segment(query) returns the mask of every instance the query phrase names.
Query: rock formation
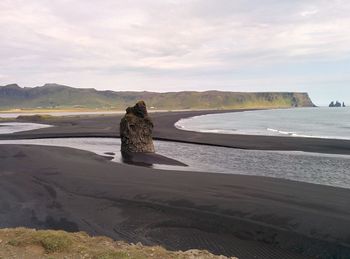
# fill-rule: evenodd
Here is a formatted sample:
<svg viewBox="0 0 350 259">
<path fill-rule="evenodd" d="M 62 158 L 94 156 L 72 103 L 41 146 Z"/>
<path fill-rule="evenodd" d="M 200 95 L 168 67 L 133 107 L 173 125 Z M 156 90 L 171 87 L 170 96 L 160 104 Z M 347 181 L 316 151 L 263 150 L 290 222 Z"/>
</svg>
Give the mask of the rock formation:
<svg viewBox="0 0 350 259">
<path fill-rule="evenodd" d="M 333 100 L 329 105 L 329 107 L 345 107 L 345 104 L 344 101 L 342 105 L 339 101 L 336 101 L 335 104 Z"/>
<path fill-rule="evenodd" d="M 139 101 L 132 107 L 127 107 L 125 116 L 121 119 L 120 126 L 121 145 L 121 149 L 122 153 L 137 152 L 154 153 L 155 151 L 153 141 L 152 139 L 153 123 L 151 119 L 148 114 L 145 102 L 143 101 Z"/>
</svg>

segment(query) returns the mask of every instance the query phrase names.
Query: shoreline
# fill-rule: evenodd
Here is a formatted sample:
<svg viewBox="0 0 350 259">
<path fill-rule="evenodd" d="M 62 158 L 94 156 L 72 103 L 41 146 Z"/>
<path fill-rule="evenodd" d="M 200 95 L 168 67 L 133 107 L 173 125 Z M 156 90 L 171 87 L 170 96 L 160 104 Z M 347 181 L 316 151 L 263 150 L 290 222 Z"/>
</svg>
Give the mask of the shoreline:
<svg viewBox="0 0 350 259">
<path fill-rule="evenodd" d="M 231 135 L 243 135 L 256 136 L 279 137 L 307 138 L 337 140 L 350 140 L 350 135 L 345 135 L 339 136 L 338 134 L 326 133 L 321 133 L 311 134 L 306 132 L 302 133 L 301 132 L 297 133 L 298 130 L 286 129 L 279 129 L 277 125 L 272 125 L 251 129 L 239 126 L 242 116 L 235 116 L 231 119 L 235 124 L 235 129 L 215 127 L 214 124 L 213 117 L 207 121 L 204 119 L 207 115 L 197 115 L 199 116 L 188 117 L 181 119 L 174 124 L 177 129 L 193 132 L 206 133 L 213 133 Z M 297 107 L 299 108 L 281 109 L 271 109 L 252 111 L 254 112 L 247 111 L 247 114 L 255 114 L 255 117 L 249 119 L 253 121 L 258 114 L 258 117 L 271 114 L 263 119 L 263 121 L 268 121 L 271 119 L 271 115 L 275 115 L 282 111 L 287 111 L 286 117 L 288 117 L 288 113 L 291 113 L 292 118 L 295 119 L 292 114 L 295 112 L 299 113 L 304 112 L 308 112 L 310 109 L 316 112 L 322 111 L 322 113 L 332 111 L 337 111 L 337 109 L 331 109 L 328 107 Z M 201 125 L 203 120 L 211 124 L 203 127 Z M 339 128 L 346 128 L 346 126 L 339 124 Z M 216 117 L 222 121 L 223 117 Z M 258 121 L 262 121 L 259 117 Z M 245 119 L 244 123 L 248 123 Z M 331 114 L 335 116 L 338 114 Z M 250 131 L 254 129 L 254 132 Z"/>
<path fill-rule="evenodd" d="M 155 126 L 153 136 L 155 140 L 169 141 L 194 144 L 243 149 L 254 150 L 301 151 L 305 152 L 350 155 L 350 140 L 296 137 L 229 134 L 207 133 L 182 130 L 175 127 L 175 123 L 181 119 L 202 115 L 232 112 L 252 111 L 243 109 L 241 110 L 222 110 L 158 112 L 151 115 Z M 0 135 L 0 139 L 17 139 L 40 138 L 82 137 L 119 137 L 119 122 L 123 114 L 107 114 L 103 115 L 87 115 L 63 117 L 54 117 L 49 119 L 39 120 L 20 120 L 24 122 L 46 123 L 55 126 L 49 128 L 4 135 Z"/>
<path fill-rule="evenodd" d="M 235 256 L 242 259 L 259 258 L 308 258 L 312 257 L 329 258 L 334 255 L 350 255 L 350 244 L 347 238 L 350 234 L 350 190 L 346 189 L 258 176 L 216 174 L 200 172 L 169 171 L 115 163 L 93 153 L 70 148 L 24 145 L 0 145 L 1 178 L 0 187 L 0 227 L 16 227 L 21 226 L 45 229 L 62 229 L 75 232 L 82 230 L 94 235 L 105 235 L 117 240 L 122 240 L 135 243 L 140 242 L 146 245 L 161 245 L 171 250 L 185 250 L 193 248 L 206 249 L 213 253 Z M 41 161 L 45 156 L 45 164 Z"/>
</svg>

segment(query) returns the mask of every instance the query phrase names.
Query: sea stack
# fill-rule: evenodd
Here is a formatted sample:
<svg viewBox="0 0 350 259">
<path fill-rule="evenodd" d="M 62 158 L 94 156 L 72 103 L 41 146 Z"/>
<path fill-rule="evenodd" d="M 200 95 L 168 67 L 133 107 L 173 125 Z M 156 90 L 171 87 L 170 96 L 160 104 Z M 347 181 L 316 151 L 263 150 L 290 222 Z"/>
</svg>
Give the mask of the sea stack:
<svg viewBox="0 0 350 259">
<path fill-rule="evenodd" d="M 342 103 L 338 101 L 335 102 L 335 104 L 333 100 L 329 105 L 329 107 L 346 107 L 344 102 Z"/>
<path fill-rule="evenodd" d="M 146 153 L 154 153 L 155 151 L 154 145 L 152 139 L 153 123 L 151 119 L 148 114 L 145 102 L 143 101 L 139 101 L 132 107 L 128 107 L 124 116 L 121 120 L 120 125 L 121 147 L 121 153 L 139 153 L 141 152 Z"/>
</svg>

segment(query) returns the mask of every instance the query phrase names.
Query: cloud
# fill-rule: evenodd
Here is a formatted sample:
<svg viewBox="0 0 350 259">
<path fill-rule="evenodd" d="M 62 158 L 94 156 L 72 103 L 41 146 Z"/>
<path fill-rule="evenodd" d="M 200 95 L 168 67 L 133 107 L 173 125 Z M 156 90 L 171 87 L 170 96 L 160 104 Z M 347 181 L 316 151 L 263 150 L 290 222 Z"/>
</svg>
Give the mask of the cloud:
<svg viewBox="0 0 350 259">
<path fill-rule="evenodd" d="M 168 91 L 167 85 L 179 84 L 178 89 L 194 85 L 214 88 L 221 82 L 233 85 L 237 82 L 247 86 L 247 90 L 259 90 L 259 84 L 254 72 L 269 68 L 316 62 L 336 62 L 350 59 L 350 15 L 350 2 L 345 0 L 306 0 L 287 1 L 269 0 L 262 2 L 258 0 L 242 1 L 220 0 L 134 0 L 128 1 L 106 0 L 97 1 L 83 0 L 2 0 L 0 4 L 0 31 L 2 38 L 0 45 L 0 69 L 8 78 L 26 85 L 41 84 L 48 80 L 59 82 L 72 80 L 66 83 L 81 86 L 104 88 L 115 88 L 117 84 L 122 83 L 121 88 L 156 90 Z M 266 80 L 272 74 L 268 71 L 260 74 L 262 80 Z M 313 68 L 305 66 L 305 72 L 300 71 L 299 78 Z M 290 76 L 286 75 L 286 81 L 290 80 Z"/>
<path fill-rule="evenodd" d="M 300 15 L 304 17 L 310 16 L 314 15 L 318 13 L 318 10 L 317 9 L 314 9 L 310 10 L 306 10 L 301 12 Z"/>
</svg>

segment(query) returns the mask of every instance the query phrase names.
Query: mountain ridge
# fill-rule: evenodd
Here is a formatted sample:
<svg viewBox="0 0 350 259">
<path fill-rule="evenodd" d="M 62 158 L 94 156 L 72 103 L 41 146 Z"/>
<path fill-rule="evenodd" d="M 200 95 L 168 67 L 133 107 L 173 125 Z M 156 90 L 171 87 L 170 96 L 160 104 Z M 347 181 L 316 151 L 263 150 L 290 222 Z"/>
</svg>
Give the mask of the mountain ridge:
<svg viewBox="0 0 350 259">
<path fill-rule="evenodd" d="M 75 88 L 70 86 L 50 83 L 42 86 L 30 87 L 21 87 L 17 84 L 9 84 L 4 86 L 0 86 L 0 109 L 69 109 L 74 108 L 97 109 L 122 109 L 133 104 L 140 99 L 145 100 L 149 108 L 156 109 L 221 109 L 244 108 L 268 108 L 307 107 L 311 107 L 315 106 L 307 93 L 297 92 L 235 92 L 212 90 L 200 92 L 200 91 L 160 92 L 139 91 L 141 92 L 130 91 L 97 90 L 93 88 Z"/>
</svg>

